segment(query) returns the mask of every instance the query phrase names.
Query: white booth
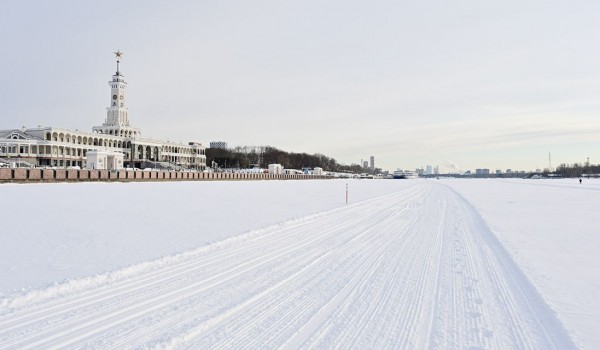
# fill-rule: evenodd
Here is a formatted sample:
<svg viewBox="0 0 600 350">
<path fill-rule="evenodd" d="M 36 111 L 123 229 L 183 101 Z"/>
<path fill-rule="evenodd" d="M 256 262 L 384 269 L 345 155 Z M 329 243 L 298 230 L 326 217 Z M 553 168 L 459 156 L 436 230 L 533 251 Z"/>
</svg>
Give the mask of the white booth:
<svg viewBox="0 0 600 350">
<path fill-rule="evenodd" d="M 102 170 L 116 170 L 123 169 L 123 153 L 117 152 L 94 150 L 88 150 L 87 153 L 87 158 L 86 169 L 91 170 L 95 169 Z"/>
</svg>

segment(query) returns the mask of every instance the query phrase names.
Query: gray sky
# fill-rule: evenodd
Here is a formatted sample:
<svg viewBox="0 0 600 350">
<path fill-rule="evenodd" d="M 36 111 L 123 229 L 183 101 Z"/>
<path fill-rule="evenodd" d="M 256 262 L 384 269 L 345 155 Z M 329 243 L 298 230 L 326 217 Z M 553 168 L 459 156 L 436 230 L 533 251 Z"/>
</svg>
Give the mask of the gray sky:
<svg viewBox="0 0 600 350">
<path fill-rule="evenodd" d="M 548 167 L 548 152 L 552 152 L 553 164 L 600 160 L 600 1 L 311 1 L 198 1 L 0 1 L 0 41 L 3 78 L 0 82 L 0 128 L 41 125 L 87 130 L 103 122 L 111 91 L 107 83 L 115 71 L 114 50 L 126 52 L 120 68 L 128 84 L 129 120 L 148 137 L 178 141 L 226 141 L 231 145 L 271 145 L 289 151 L 325 154 L 347 164 L 375 155 L 376 165 L 391 170 L 398 168 L 412 169 L 429 164 L 467 169 L 484 168 L 534 169 Z"/>
</svg>

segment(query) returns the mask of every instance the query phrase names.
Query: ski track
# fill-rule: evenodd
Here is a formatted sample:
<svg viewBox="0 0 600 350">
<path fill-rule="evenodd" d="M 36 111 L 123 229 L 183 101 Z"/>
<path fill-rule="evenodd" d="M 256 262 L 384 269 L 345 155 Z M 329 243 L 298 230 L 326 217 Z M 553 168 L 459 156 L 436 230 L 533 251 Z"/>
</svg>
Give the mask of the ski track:
<svg viewBox="0 0 600 350">
<path fill-rule="evenodd" d="M 569 349 L 575 346 L 558 320 L 471 205 L 447 186 L 426 181 L 416 181 L 397 192 L 242 235 L 191 253 L 145 265 L 121 278 L 97 277 L 95 283 L 65 284 L 59 294 L 50 288 L 0 302 L 0 349 L 76 348 L 202 348 L 221 349 L 292 348 L 463 349 Z"/>
</svg>

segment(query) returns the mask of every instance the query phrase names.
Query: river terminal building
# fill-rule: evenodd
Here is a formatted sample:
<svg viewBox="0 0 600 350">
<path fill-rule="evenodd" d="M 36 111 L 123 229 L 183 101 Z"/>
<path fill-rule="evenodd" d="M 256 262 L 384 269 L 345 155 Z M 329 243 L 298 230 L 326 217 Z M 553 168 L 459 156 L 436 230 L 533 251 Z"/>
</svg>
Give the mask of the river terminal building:
<svg viewBox="0 0 600 350">
<path fill-rule="evenodd" d="M 93 126 L 91 133 L 55 127 L 46 127 L 11 129 L 0 130 L 0 163 L 20 167 L 70 167 L 116 169 L 123 167 L 142 168 L 205 170 L 206 165 L 205 149 L 200 142 L 190 142 L 186 144 L 148 139 L 143 138 L 141 129 L 131 125 L 128 115 L 126 92 L 127 84 L 119 69 L 120 60 L 123 54 L 117 50 L 116 55 L 117 70 L 108 83 L 110 87 L 110 102 L 104 122 L 98 126 Z M 115 161 L 98 162 L 98 155 Z M 88 164 L 88 151 L 94 160 L 94 164 Z"/>
</svg>

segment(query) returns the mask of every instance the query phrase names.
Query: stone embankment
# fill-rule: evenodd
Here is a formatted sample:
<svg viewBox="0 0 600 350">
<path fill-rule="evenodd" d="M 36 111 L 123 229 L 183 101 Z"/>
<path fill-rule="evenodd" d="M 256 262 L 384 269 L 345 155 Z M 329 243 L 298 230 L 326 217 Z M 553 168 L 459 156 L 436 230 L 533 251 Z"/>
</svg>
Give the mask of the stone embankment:
<svg viewBox="0 0 600 350">
<path fill-rule="evenodd" d="M 277 175 L 269 174 L 219 173 L 188 172 L 174 171 L 168 171 L 116 170 L 112 171 L 106 170 L 48 169 L 32 168 L 33 169 L 21 168 L 12 169 L 3 167 L 0 171 L 0 183 L 15 182 L 75 182 L 98 181 L 112 182 L 113 181 L 125 182 L 136 181 L 198 181 L 221 180 L 288 180 L 311 179 L 330 179 L 330 176 L 305 175 Z"/>
</svg>

